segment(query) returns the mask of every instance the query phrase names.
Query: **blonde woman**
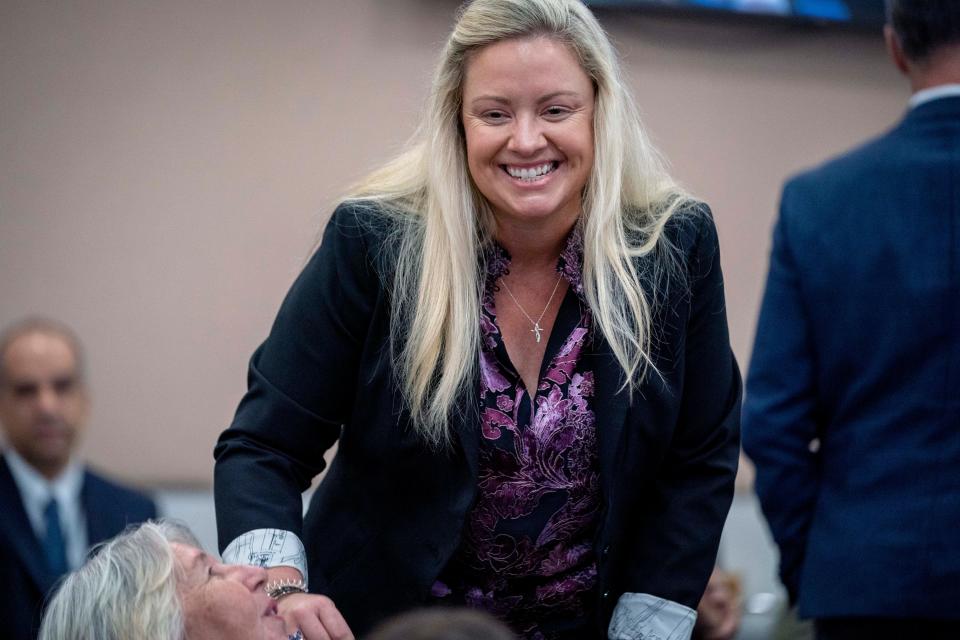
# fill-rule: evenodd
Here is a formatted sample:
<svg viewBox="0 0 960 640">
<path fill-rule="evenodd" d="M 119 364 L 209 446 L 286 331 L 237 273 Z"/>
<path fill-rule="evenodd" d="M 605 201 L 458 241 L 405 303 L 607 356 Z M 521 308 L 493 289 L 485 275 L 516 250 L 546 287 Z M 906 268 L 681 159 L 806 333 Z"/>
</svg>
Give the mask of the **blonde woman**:
<svg viewBox="0 0 960 640">
<path fill-rule="evenodd" d="M 475 0 L 464 7 L 443 52 L 416 140 L 405 154 L 371 176 L 334 211 L 321 245 L 289 293 L 269 337 L 251 359 L 249 391 L 216 449 L 216 494 L 220 540 L 226 561 L 261 563 L 275 580 L 288 580 L 279 608 L 309 639 L 336 637 L 342 617 L 358 635 L 390 614 L 421 605 L 465 605 L 493 612 L 524 638 L 687 638 L 711 569 L 732 492 L 738 452 L 740 381 L 728 340 L 716 233 L 707 208 L 687 197 L 667 175 L 641 127 L 610 44 L 594 16 L 577 0 Z M 339 439 L 339 452 L 302 519 L 299 494 L 323 467 L 323 453 Z M 297 592 L 309 580 L 309 592 L 328 595 L 322 608 L 311 594 Z"/>
</svg>

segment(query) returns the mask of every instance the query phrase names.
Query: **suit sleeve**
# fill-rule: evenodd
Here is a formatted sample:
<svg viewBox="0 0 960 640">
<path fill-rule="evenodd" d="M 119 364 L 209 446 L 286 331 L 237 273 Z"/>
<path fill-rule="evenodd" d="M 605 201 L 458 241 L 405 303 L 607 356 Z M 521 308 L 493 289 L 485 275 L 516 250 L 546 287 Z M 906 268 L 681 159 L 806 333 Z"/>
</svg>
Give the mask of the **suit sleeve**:
<svg viewBox="0 0 960 640">
<path fill-rule="evenodd" d="M 769 271 L 758 324 L 749 373 L 744 415 L 744 450 L 755 464 L 757 471 L 755 488 L 774 538 L 780 549 L 780 574 L 792 602 L 796 601 L 810 521 L 818 489 L 815 455 L 810 451 L 810 443 L 817 435 L 816 414 L 815 360 L 807 314 L 802 300 L 801 275 L 795 260 L 790 231 L 793 187 L 788 185 L 782 198 L 780 216 L 775 226 Z"/>
<path fill-rule="evenodd" d="M 151 520 L 155 520 L 159 517 L 159 513 L 157 505 L 155 501 L 152 497 L 145 496 L 143 506 L 143 514 L 142 521 Z"/>
<path fill-rule="evenodd" d="M 351 412 L 360 360 L 379 283 L 368 257 L 369 225 L 357 207 L 341 206 L 332 214 L 319 247 L 286 296 L 267 340 L 252 356 L 248 374 L 248 388 L 230 427 L 221 435 L 215 449 L 215 497 L 220 551 L 238 536 L 254 529 L 282 529 L 302 537 L 302 493 L 324 466 L 323 454 L 335 443 Z"/>
<path fill-rule="evenodd" d="M 717 233 L 710 212 L 704 205 L 692 218 L 695 234 L 688 264 L 689 315 L 681 349 L 674 357 L 682 364 L 682 386 L 676 423 L 671 441 L 654 479 L 653 492 L 642 497 L 640 537 L 633 544 L 634 557 L 627 586 L 629 591 L 649 594 L 695 610 L 715 563 L 721 533 L 732 499 L 739 455 L 741 379 L 729 342 L 723 282 Z"/>
</svg>

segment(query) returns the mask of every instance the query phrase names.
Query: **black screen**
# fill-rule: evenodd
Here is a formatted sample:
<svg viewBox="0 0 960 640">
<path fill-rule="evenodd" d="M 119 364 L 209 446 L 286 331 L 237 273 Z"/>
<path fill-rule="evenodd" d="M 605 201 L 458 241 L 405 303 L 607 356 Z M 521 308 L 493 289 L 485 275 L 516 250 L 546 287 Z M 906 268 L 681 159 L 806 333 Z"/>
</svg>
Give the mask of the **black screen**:
<svg viewBox="0 0 960 640">
<path fill-rule="evenodd" d="M 597 7 L 640 8 L 640 7 L 694 11 L 705 13 L 729 13 L 788 18 L 814 22 L 845 24 L 861 27 L 879 27 L 883 25 L 885 17 L 884 0 L 592 0 L 586 4 Z"/>
</svg>

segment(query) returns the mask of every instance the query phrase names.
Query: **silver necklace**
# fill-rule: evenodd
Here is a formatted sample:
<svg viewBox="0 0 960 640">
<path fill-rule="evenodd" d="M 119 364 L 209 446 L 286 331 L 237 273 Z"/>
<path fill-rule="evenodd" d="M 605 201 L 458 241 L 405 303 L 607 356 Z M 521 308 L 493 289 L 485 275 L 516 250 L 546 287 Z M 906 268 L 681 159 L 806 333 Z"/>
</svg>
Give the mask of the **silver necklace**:
<svg viewBox="0 0 960 640">
<path fill-rule="evenodd" d="M 509 296 L 524 315 L 533 326 L 530 333 L 534 333 L 537 343 L 541 343 L 541 335 L 543 328 L 538 324 L 543 318 L 553 299 L 559 286 L 562 277 L 562 273 L 558 278 L 548 301 L 543 311 L 535 321 L 522 306 L 512 292 L 503 277 L 500 280 Z"/>
</svg>

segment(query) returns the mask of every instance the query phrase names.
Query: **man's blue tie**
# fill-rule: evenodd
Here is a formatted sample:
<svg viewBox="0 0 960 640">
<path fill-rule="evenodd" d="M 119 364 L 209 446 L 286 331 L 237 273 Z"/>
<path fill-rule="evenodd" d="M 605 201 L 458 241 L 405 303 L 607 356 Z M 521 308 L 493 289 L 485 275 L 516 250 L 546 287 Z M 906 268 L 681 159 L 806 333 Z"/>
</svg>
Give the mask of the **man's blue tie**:
<svg viewBox="0 0 960 640">
<path fill-rule="evenodd" d="M 68 571 L 64 538 L 61 527 L 58 504 L 55 498 L 51 498 L 44 511 L 46 533 L 42 543 L 49 570 L 53 575 L 60 576 Z"/>
</svg>

